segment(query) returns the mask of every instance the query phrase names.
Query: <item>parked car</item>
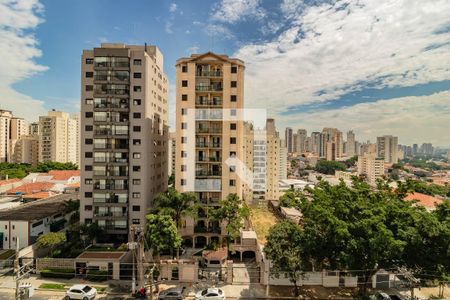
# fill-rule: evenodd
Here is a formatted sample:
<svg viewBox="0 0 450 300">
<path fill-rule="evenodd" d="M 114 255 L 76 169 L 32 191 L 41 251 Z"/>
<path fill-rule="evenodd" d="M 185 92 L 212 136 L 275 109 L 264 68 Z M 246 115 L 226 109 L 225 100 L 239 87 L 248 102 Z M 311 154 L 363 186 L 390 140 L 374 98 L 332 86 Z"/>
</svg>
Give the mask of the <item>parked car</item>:
<svg viewBox="0 0 450 300">
<path fill-rule="evenodd" d="M 383 292 L 376 292 L 375 294 L 370 296 L 370 299 L 373 300 L 392 300 L 389 295 Z"/>
<path fill-rule="evenodd" d="M 73 285 L 66 293 L 65 300 L 69 300 L 73 299 L 80 300 L 91 300 L 95 298 L 97 293 L 96 289 L 87 285 Z"/>
<path fill-rule="evenodd" d="M 208 288 L 198 292 L 195 296 L 195 300 L 225 300 L 225 294 L 221 289 L 215 288 Z"/>
<path fill-rule="evenodd" d="M 173 287 L 175 288 L 170 288 L 161 292 L 158 297 L 158 300 L 180 300 L 184 299 L 184 293 L 186 288 L 184 287 Z"/>
</svg>

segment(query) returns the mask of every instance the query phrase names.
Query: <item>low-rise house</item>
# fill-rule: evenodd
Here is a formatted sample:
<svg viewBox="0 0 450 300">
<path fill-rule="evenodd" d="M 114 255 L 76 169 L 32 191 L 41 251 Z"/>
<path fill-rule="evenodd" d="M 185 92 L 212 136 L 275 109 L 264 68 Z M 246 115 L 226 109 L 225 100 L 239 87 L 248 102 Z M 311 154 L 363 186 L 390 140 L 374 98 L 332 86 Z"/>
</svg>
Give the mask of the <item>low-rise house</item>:
<svg viewBox="0 0 450 300">
<path fill-rule="evenodd" d="M 292 207 L 280 207 L 281 214 L 287 219 L 292 222 L 296 224 L 299 224 L 303 216 L 301 212 L 297 209 Z"/>
<path fill-rule="evenodd" d="M 16 188 L 22 185 L 23 183 L 23 181 L 17 178 L 13 178 L 15 179 L 0 180 L 0 194 L 2 194 L 11 189 Z"/>
<path fill-rule="evenodd" d="M 429 211 L 431 211 L 435 209 L 437 205 L 442 204 L 443 200 L 436 197 L 416 192 L 407 195 L 404 199 L 406 201 L 415 201 L 415 205 L 423 207 Z"/>
<path fill-rule="evenodd" d="M 65 201 L 70 200 L 75 200 L 73 195 L 59 195 L 38 201 L 27 203 L 13 208 L 0 211 L 0 247 L 3 249 L 16 249 L 17 241 L 19 241 L 19 250 L 35 243 L 39 235 L 51 232 L 55 232 L 64 228 L 66 222 L 65 209 Z"/>
</svg>

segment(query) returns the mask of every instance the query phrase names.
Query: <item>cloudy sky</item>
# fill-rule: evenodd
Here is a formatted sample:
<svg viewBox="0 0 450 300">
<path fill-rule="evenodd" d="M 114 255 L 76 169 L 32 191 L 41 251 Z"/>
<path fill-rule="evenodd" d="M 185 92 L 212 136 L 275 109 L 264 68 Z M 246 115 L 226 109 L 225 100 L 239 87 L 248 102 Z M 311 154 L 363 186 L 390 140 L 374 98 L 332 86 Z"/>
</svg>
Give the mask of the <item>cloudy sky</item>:
<svg viewBox="0 0 450 300">
<path fill-rule="evenodd" d="M 13 110 L 16 115 L 32 120 L 52 108 L 76 112 L 79 106 L 80 56 L 83 49 L 95 47 L 102 42 L 123 42 L 133 44 L 157 44 L 165 54 L 165 68 L 173 87 L 175 79 L 174 65 L 177 58 L 210 50 L 235 56 L 246 62 L 245 102 L 248 108 L 266 108 L 268 115 L 276 118 L 278 129 L 283 132 L 285 126 L 319 131 L 323 127 L 337 127 L 344 131 L 354 129 L 359 140 L 374 139 L 377 135 L 390 134 L 399 136 L 399 142 L 406 144 L 428 142 L 450 148 L 450 0 L 394 0 L 326 0 L 215 0 L 130 0 L 126 1 L 100 0 L 0 0 L 0 108 Z M 175 106 L 171 89 L 171 124 Z"/>
</svg>

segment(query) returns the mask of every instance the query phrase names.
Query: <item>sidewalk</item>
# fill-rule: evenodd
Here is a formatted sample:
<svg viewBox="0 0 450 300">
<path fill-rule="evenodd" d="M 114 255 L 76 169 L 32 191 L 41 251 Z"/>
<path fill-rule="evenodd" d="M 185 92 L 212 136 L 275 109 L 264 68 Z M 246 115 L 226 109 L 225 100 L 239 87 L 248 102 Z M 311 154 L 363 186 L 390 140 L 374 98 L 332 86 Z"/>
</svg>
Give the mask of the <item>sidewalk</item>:
<svg viewBox="0 0 450 300">
<path fill-rule="evenodd" d="M 21 283 L 30 283 L 35 289 L 39 289 L 39 287 L 44 283 L 51 283 L 64 284 L 69 287 L 75 284 L 88 284 L 97 287 L 107 288 L 109 283 L 101 282 L 89 282 L 80 278 L 68 279 L 46 278 L 42 278 L 38 275 L 32 275 L 27 279 L 21 280 Z M 15 289 L 16 285 L 15 281 L 13 276 L 4 276 L 0 278 L 0 288 L 7 289 Z"/>
</svg>

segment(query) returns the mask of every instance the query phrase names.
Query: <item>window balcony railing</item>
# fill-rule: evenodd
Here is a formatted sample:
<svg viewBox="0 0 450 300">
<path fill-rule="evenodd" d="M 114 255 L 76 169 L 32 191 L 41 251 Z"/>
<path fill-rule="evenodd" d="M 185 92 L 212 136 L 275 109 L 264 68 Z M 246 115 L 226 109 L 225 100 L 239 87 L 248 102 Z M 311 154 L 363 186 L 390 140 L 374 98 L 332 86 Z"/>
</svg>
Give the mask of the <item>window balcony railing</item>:
<svg viewBox="0 0 450 300">
<path fill-rule="evenodd" d="M 223 75 L 224 74 L 220 71 L 197 71 L 196 74 L 197 77 L 222 77 Z"/>
<path fill-rule="evenodd" d="M 222 133 L 222 128 L 220 127 L 206 127 L 208 128 L 202 127 L 197 127 L 196 129 L 196 133 Z"/>
<path fill-rule="evenodd" d="M 99 190 L 124 190 L 128 189 L 128 184 L 103 184 L 94 184 L 94 189 Z"/>
<path fill-rule="evenodd" d="M 210 143 L 206 142 L 197 142 L 196 145 L 197 148 L 221 148 L 221 143 L 211 142 Z"/>
<path fill-rule="evenodd" d="M 127 213 L 119 212 L 95 212 L 94 215 L 94 217 L 127 217 Z"/>
<path fill-rule="evenodd" d="M 196 91 L 222 91 L 223 89 L 224 88 L 220 85 L 208 85 L 210 86 L 204 85 L 196 85 Z"/>
<path fill-rule="evenodd" d="M 215 233 L 219 234 L 221 233 L 221 229 L 218 227 L 208 227 L 210 228 L 203 226 L 194 226 L 194 233 Z"/>
<path fill-rule="evenodd" d="M 196 105 L 199 106 L 222 106 L 222 101 L 220 100 L 201 100 L 197 99 L 196 101 Z"/>
<path fill-rule="evenodd" d="M 220 171 L 216 171 L 208 170 L 210 171 L 204 170 L 200 170 L 196 171 L 196 173 L 197 178 L 198 177 L 207 176 L 221 176 L 222 174 L 222 172 Z"/>
</svg>

